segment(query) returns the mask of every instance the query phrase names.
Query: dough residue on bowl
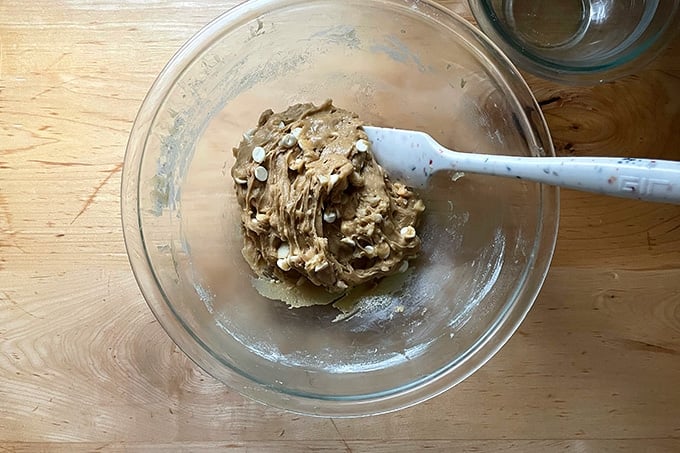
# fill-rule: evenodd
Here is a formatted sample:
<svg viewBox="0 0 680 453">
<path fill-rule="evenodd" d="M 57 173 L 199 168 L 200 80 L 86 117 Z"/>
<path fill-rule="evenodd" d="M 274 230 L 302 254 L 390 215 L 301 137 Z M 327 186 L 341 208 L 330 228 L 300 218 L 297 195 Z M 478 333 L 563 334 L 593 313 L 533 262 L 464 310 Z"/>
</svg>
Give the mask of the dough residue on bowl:
<svg viewBox="0 0 680 453">
<path fill-rule="evenodd" d="M 293 105 L 283 112 L 275 113 L 271 110 L 263 111 L 256 128 L 245 133 L 242 142 L 233 150 L 236 161 L 231 171 L 240 208 L 244 243 L 242 254 L 254 272 L 260 277 L 293 285 L 311 284 L 336 294 L 405 270 L 409 260 L 415 258 L 420 250 L 421 242 L 416 230 L 425 203 L 404 184 L 392 180 L 376 162 L 371 152 L 371 145 L 356 114 L 337 108 L 329 100 L 318 106 L 309 103 Z"/>
</svg>

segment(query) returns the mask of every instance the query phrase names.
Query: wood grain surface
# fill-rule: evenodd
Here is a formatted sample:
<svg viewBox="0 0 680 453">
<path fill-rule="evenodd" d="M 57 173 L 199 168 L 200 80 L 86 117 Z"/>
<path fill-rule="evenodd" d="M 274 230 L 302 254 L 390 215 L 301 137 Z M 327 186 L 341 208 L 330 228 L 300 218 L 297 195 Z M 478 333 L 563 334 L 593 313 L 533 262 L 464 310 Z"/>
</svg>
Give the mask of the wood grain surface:
<svg viewBox="0 0 680 453">
<path fill-rule="evenodd" d="M 516 335 L 486 366 L 454 389 L 426 403 L 392 414 L 355 420 L 310 418 L 289 414 L 245 400 L 202 372 L 175 347 L 148 309 L 136 285 L 126 257 L 119 214 L 119 185 L 126 141 L 134 116 L 156 75 L 181 44 L 207 22 L 237 2 L 154 0 L 1 0 L 0 5 L 0 452 L 51 451 L 407 451 L 490 451 L 513 452 L 574 451 L 680 451 L 680 207 L 614 199 L 568 191 L 562 191 L 561 226 L 553 265 L 536 305 Z M 680 159 L 680 37 L 651 65 L 615 83 L 579 88 L 561 86 L 526 76 L 544 110 L 559 155 L 617 155 Z M 459 1 L 442 2 L 469 19 L 467 4 Z"/>
</svg>

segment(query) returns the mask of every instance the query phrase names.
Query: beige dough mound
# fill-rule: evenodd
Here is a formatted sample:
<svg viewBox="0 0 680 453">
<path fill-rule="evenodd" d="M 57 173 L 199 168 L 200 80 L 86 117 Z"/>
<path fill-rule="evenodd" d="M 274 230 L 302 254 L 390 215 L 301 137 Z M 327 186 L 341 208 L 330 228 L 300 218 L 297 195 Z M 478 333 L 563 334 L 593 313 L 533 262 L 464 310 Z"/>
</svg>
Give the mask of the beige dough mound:
<svg viewBox="0 0 680 453">
<path fill-rule="evenodd" d="M 334 294 L 406 269 L 409 260 L 417 256 L 421 242 L 415 231 L 425 204 L 414 193 L 401 183 L 391 181 L 374 159 L 362 123 L 356 114 L 337 108 L 327 101 L 318 107 L 311 104 L 296 104 L 280 114 L 267 110 L 261 116 L 256 128 L 247 132 L 239 146 L 233 150 L 236 161 L 231 171 L 239 204 L 244 237 L 243 256 L 258 276 L 300 285 L 306 280 Z"/>
</svg>

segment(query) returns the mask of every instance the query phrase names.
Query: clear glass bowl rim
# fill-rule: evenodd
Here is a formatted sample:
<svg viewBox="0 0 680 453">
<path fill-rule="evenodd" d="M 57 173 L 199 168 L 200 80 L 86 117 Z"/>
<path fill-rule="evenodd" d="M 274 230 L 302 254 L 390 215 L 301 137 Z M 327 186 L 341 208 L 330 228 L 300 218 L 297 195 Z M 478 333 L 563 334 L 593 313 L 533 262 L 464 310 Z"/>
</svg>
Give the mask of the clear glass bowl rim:
<svg viewBox="0 0 680 453">
<path fill-rule="evenodd" d="M 674 1 L 674 9 L 662 29 L 656 33 L 652 37 L 607 63 L 588 66 L 577 66 L 563 65 L 542 58 L 524 47 L 516 45 L 514 41 L 494 20 L 490 0 L 468 0 L 468 4 L 477 23 L 481 30 L 508 55 L 517 66 L 535 75 L 555 82 L 579 86 L 596 84 L 612 81 L 634 73 L 648 64 L 663 51 L 666 45 L 676 34 L 680 33 L 680 26 L 676 26 L 680 15 L 680 0 L 659 0 L 661 1 Z"/>
<path fill-rule="evenodd" d="M 514 299 L 504 314 L 461 359 L 451 363 L 425 379 L 397 388 L 393 392 L 339 399 L 293 394 L 258 384 L 233 368 L 226 367 L 218 361 L 194 334 L 186 329 L 183 321 L 176 316 L 163 294 L 146 251 L 141 221 L 138 195 L 142 160 L 152 125 L 172 86 L 182 75 L 185 67 L 196 59 L 225 32 L 276 8 L 298 3 L 312 3 L 304 0 L 250 0 L 229 10 L 208 24 L 183 45 L 160 73 L 143 101 L 132 127 L 125 155 L 121 187 L 121 213 L 125 244 L 135 279 L 151 311 L 176 345 L 203 370 L 243 396 L 268 405 L 301 414 L 334 417 L 352 417 L 381 414 L 409 407 L 443 393 L 468 377 L 492 358 L 518 328 L 533 304 L 546 277 L 556 242 L 559 211 L 559 191 L 556 187 L 541 186 L 541 221 L 531 253 L 532 260 L 525 270 L 523 282 L 516 290 Z M 545 120 L 533 95 L 517 70 L 498 47 L 469 23 L 445 7 L 430 0 L 409 1 L 399 0 L 369 0 L 376 4 L 401 5 L 412 3 L 437 14 L 440 19 L 466 32 L 466 39 L 472 39 L 502 65 L 510 79 L 506 80 L 535 112 L 540 121 L 535 125 L 543 139 L 545 155 L 554 156 L 554 151 Z"/>
</svg>

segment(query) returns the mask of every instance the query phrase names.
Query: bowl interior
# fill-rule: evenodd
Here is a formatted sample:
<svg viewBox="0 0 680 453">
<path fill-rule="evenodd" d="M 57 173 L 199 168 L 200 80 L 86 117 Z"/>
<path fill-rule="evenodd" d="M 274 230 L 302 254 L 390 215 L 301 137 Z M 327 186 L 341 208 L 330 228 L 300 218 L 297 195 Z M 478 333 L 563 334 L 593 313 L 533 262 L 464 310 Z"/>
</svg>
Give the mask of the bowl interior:
<svg viewBox="0 0 680 453">
<path fill-rule="evenodd" d="M 528 182 L 475 175 L 439 175 L 421 195 L 427 204 L 421 232 L 424 250 L 399 289 L 387 294 L 366 294 L 356 315 L 334 323 L 337 312 L 327 306 L 293 310 L 263 297 L 253 288 L 253 275 L 240 253 L 242 243 L 237 205 L 229 172 L 233 161 L 231 150 L 267 107 L 279 112 L 292 103 L 332 99 L 337 106 L 357 112 L 369 124 L 424 130 L 448 147 L 468 151 L 524 155 L 551 155 L 552 145 L 534 99 L 511 65 L 482 37 L 461 20 L 430 2 L 377 1 L 255 1 L 249 2 L 219 18 L 184 47 L 158 79 L 141 110 L 130 140 L 124 179 L 124 223 L 132 265 L 149 304 L 173 339 L 201 366 L 243 394 L 277 406 L 310 413 L 341 415 L 375 413 L 411 404 L 447 389 L 485 362 L 509 337 L 530 307 L 544 277 L 555 242 L 557 190 Z"/>
</svg>

